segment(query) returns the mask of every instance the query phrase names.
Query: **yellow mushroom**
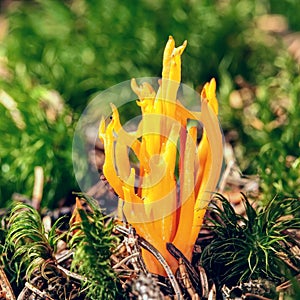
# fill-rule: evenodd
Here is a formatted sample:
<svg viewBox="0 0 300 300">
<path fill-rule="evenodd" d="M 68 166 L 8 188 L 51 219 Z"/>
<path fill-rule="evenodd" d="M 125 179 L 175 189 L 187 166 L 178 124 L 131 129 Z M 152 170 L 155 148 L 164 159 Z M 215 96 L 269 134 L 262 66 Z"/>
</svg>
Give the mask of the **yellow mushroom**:
<svg viewBox="0 0 300 300">
<path fill-rule="evenodd" d="M 181 56 L 187 44 L 186 40 L 181 46 L 176 48 L 174 39 L 170 35 L 164 51 L 162 77 L 157 93 L 149 83 L 138 85 L 134 78 L 131 82 L 131 87 L 138 97 L 137 105 L 141 108 L 142 118 L 136 132 L 130 134 L 124 130 L 120 122 L 117 108 L 112 105 L 112 119 L 106 127 L 105 120 L 101 120 L 99 130 L 99 137 L 104 143 L 106 156 L 103 170 L 105 177 L 118 195 L 123 205 L 119 205 L 128 221 L 136 228 L 137 233 L 149 241 L 166 259 L 174 272 L 178 266 L 177 261 L 167 252 L 166 243 L 171 242 L 182 251 L 188 259 L 192 259 L 192 249 L 201 227 L 206 210 L 219 178 L 223 159 L 222 136 L 218 120 L 218 104 L 216 96 L 216 83 L 214 79 L 204 85 L 199 101 L 201 101 L 201 112 L 191 111 L 183 106 L 177 98 L 177 94 L 181 79 Z M 144 251 L 143 256 L 149 271 L 164 275 L 164 270 L 158 261 L 149 253 Z M 132 168 L 128 155 L 130 149 L 134 152 L 139 161 L 139 179 L 136 183 L 135 169 Z M 188 127 L 188 120 L 195 120 L 203 124 L 203 134 L 199 145 L 197 145 L 197 126 Z M 175 175 L 177 162 L 179 166 L 179 180 Z"/>
</svg>

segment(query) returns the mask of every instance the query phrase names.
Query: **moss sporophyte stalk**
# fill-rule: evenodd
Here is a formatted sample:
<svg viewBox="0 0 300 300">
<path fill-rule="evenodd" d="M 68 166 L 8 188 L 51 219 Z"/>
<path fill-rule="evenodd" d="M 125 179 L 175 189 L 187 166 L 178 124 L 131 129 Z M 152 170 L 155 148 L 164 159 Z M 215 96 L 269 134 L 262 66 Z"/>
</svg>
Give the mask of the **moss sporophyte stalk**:
<svg viewBox="0 0 300 300">
<path fill-rule="evenodd" d="M 204 85 L 199 100 L 201 111 L 193 111 L 183 106 L 177 96 L 181 80 L 181 56 L 187 45 L 186 41 L 180 46 L 176 48 L 174 39 L 170 35 L 164 51 L 162 77 L 157 91 L 148 83 L 137 84 L 136 80 L 132 78 L 131 85 L 132 89 L 138 97 L 137 105 L 140 106 L 142 117 L 135 132 L 127 132 L 121 125 L 117 108 L 112 104 L 112 117 L 108 125 L 103 117 L 100 123 L 99 136 L 105 147 L 105 162 L 103 168 L 103 173 L 107 180 L 119 197 L 120 218 L 124 215 L 129 223 L 134 226 L 138 234 L 151 243 L 166 259 L 174 272 L 179 264 L 166 248 L 166 243 L 172 242 L 190 261 L 192 256 L 193 247 L 202 224 L 207 207 L 218 182 L 222 166 L 223 156 L 222 135 L 218 119 L 218 104 L 216 96 L 216 83 L 214 79 Z M 143 257 L 150 272 L 164 274 L 162 266 L 145 250 Z M 133 167 L 128 154 L 133 152 L 139 163 L 137 168 Z M 199 127 L 200 122 L 203 128 L 201 141 L 197 142 Z"/>
</svg>

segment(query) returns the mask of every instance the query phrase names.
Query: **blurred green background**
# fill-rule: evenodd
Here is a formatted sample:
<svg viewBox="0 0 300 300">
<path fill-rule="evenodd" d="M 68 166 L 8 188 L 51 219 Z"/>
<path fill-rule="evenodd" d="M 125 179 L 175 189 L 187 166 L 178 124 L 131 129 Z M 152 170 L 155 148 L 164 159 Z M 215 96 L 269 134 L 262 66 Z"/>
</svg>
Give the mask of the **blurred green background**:
<svg viewBox="0 0 300 300">
<path fill-rule="evenodd" d="M 78 189 L 74 177 L 71 157 L 73 132 L 80 115 L 90 99 L 98 92 L 133 77 L 159 76 L 161 71 L 162 52 L 169 35 L 173 35 L 178 44 L 187 38 L 188 46 L 183 57 L 182 81 L 196 89 L 212 77 L 217 78 L 220 107 L 220 120 L 227 139 L 232 143 L 240 166 L 245 174 L 260 174 L 261 197 L 269 199 L 278 194 L 299 197 L 300 161 L 299 157 L 300 125 L 300 85 L 299 68 L 300 46 L 293 46 L 298 37 L 295 33 L 300 30 L 300 2 L 296 0 L 210 0 L 187 0 L 183 1 L 149 0 L 132 1 L 76 0 L 56 0 L 16 1 L 2 0 L 0 20 L 0 132 L 1 136 L 0 151 L 0 205 L 5 206 L 14 191 L 31 197 L 34 179 L 34 166 L 42 166 L 45 173 L 43 206 L 55 207 L 60 199 L 65 197 L 72 191 Z"/>
</svg>

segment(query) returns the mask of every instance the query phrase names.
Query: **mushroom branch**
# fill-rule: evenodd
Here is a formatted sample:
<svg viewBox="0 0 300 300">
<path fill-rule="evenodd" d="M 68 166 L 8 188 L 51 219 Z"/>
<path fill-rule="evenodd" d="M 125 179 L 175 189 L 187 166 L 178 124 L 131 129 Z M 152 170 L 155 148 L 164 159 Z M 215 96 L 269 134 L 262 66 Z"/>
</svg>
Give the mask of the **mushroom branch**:
<svg viewBox="0 0 300 300">
<path fill-rule="evenodd" d="M 181 56 L 187 44 L 186 40 L 181 46 L 176 48 L 174 39 L 170 35 L 164 51 L 162 77 L 157 91 L 148 83 L 138 84 L 134 78 L 131 82 L 131 87 L 138 97 L 137 104 L 141 110 L 142 117 L 135 132 L 127 132 L 121 125 L 117 108 L 112 104 L 112 117 L 108 125 L 103 118 L 100 123 L 99 136 L 104 144 L 106 156 L 103 171 L 107 180 L 119 197 L 121 212 L 118 214 L 125 216 L 128 222 L 135 227 L 137 233 L 153 245 L 164 257 L 174 272 L 178 266 L 177 260 L 166 250 L 166 243 L 172 243 L 191 261 L 193 248 L 201 227 L 205 213 L 220 176 L 223 158 L 222 136 L 218 118 L 218 102 L 216 96 L 216 83 L 214 79 L 204 85 L 199 100 L 201 111 L 193 111 L 186 108 L 178 99 L 177 95 L 181 80 Z M 142 252 L 145 262 L 150 272 L 164 275 L 164 269 L 156 259 L 148 252 Z M 139 163 L 138 168 L 134 168 L 129 157 L 130 152 L 135 155 Z M 203 125 L 201 141 L 197 144 L 198 122 Z"/>
</svg>

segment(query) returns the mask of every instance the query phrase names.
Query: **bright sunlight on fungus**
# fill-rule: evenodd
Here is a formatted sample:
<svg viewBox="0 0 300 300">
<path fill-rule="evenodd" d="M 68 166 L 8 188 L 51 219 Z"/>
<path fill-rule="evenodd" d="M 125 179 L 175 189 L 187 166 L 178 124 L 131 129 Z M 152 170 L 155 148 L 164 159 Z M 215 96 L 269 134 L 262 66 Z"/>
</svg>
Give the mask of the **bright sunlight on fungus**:
<svg viewBox="0 0 300 300">
<path fill-rule="evenodd" d="M 137 233 L 151 243 L 164 257 L 174 272 L 177 267 L 177 262 L 173 256 L 169 254 L 166 248 L 166 243 L 172 242 L 190 261 L 192 256 L 193 247 L 199 233 L 207 207 L 218 182 L 222 166 L 223 156 L 222 135 L 218 119 L 218 103 L 216 97 L 216 83 L 214 79 L 205 85 L 198 100 L 202 111 L 191 111 L 184 107 L 178 99 L 177 94 L 181 79 L 181 56 L 186 46 L 187 42 L 176 48 L 174 39 L 170 36 L 164 51 L 162 76 L 157 93 L 150 84 L 145 82 L 140 85 L 133 79 L 131 83 L 132 88 L 139 98 L 137 105 L 141 107 L 142 118 L 135 132 L 126 132 L 120 122 L 117 108 L 112 105 L 112 118 L 107 125 L 103 118 L 100 123 L 99 136 L 105 147 L 105 162 L 103 168 L 104 175 L 120 199 L 119 211 L 120 218 L 123 214 L 129 223 L 136 229 Z M 150 272 L 164 274 L 164 270 L 158 261 L 149 253 L 144 250 L 143 255 L 146 264 Z M 138 169 L 132 166 L 129 156 L 130 152 L 134 154 L 138 160 Z M 197 144 L 197 136 L 199 129 L 198 122 L 203 125 L 202 138 Z"/>
</svg>

